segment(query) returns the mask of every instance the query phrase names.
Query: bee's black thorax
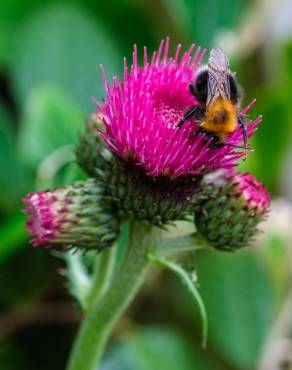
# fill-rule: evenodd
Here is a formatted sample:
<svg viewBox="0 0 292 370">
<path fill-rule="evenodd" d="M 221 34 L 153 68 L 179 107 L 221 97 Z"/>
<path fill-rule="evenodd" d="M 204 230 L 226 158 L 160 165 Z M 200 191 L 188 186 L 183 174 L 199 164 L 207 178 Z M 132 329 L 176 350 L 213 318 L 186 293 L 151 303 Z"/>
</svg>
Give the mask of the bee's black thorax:
<svg viewBox="0 0 292 370">
<path fill-rule="evenodd" d="M 195 97 L 199 104 L 200 105 L 205 106 L 207 98 L 208 90 L 208 70 L 204 70 L 198 74 L 194 82 L 189 85 L 189 87 L 191 94 Z"/>
</svg>

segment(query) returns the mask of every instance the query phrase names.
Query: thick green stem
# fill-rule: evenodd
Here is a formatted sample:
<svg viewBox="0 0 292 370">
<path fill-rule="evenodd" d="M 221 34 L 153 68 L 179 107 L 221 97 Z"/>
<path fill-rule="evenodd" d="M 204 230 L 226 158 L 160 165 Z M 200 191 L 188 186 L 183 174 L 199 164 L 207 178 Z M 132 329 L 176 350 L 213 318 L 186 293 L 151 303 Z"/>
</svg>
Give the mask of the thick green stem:
<svg viewBox="0 0 292 370">
<path fill-rule="evenodd" d="M 138 224 L 131 224 L 129 244 L 121 266 L 114 279 L 112 285 L 104 295 L 94 300 L 82 322 L 81 326 L 68 363 L 67 370 L 96 370 L 101 356 L 112 329 L 114 325 L 121 315 L 131 302 L 144 279 L 149 263 L 147 257 L 148 250 L 153 246 L 156 229 Z"/>
</svg>

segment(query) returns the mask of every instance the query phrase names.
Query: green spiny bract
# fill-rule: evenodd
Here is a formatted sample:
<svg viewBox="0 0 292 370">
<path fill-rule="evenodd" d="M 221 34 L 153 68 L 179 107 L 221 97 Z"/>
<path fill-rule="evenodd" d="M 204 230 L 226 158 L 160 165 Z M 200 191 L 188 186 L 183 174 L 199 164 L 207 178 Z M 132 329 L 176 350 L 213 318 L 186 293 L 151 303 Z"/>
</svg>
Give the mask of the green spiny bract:
<svg viewBox="0 0 292 370">
<path fill-rule="evenodd" d="M 269 205 L 269 199 L 268 194 L 263 185 L 248 173 L 236 173 L 223 171 L 223 173 L 215 174 L 208 177 L 202 182 L 200 191 L 196 200 L 195 224 L 197 229 L 215 249 L 234 251 L 248 245 L 257 232 L 257 226 L 264 218 L 267 212 Z"/>
</svg>

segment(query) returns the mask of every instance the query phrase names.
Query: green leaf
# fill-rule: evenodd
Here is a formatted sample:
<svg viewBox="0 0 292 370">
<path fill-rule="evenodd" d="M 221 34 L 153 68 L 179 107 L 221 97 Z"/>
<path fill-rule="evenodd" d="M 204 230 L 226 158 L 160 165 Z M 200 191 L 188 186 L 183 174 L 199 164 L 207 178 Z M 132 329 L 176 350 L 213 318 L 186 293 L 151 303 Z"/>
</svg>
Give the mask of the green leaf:
<svg viewBox="0 0 292 370">
<path fill-rule="evenodd" d="M 83 9 L 77 5 L 67 4 L 49 5 L 27 17 L 20 32 L 21 42 L 17 43 L 11 75 L 15 92 L 20 106 L 29 95 L 31 90 L 41 83 L 54 83 L 66 91 L 69 96 L 74 98 L 80 106 L 87 112 L 91 111 L 95 108 L 89 97 L 94 96 L 99 98 L 104 91 L 99 66 L 102 62 L 108 75 L 116 74 L 121 71 L 122 59 L 117 46 L 105 28 L 93 18 Z"/>
<path fill-rule="evenodd" d="M 32 168 L 36 168 L 46 157 L 59 148 L 69 144 L 75 144 L 77 141 L 77 133 L 83 129 L 83 116 L 79 108 L 64 91 L 57 87 L 52 85 L 43 85 L 33 90 L 27 102 L 19 131 L 19 148 L 22 159 Z M 59 158 L 62 160 L 63 155 Z"/>
<path fill-rule="evenodd" d="M 196 286 L 196 282 L 191 277 L 181 266 L 169 259 L 158 257 L 152 254 L 148 255 L 149 260 L 159 265 L 168 269 L 177 275 L 187 287 L 192 297 L 196 302 L 198 306 L 200 313 L 202 321 L 202 348 L 206 348 L 207 339 L 208 331 L 208 321 L 207 314 L 204 303 Z"/>
<path fill-rule="evenodd" d="M 259 261 L 255 255 L 249 251 L 244 251 L 234 254 L 212 251 L 198 253 L 192 258 L 197 269 L 200 286 L 200 292 L 205 304 L 209 319 L 209 344 L 219 352 L 225 355 L 228 360 L 232 362 L 241 369 L 249 370 L 255 368 L 265 339 L 271 327 L 274 316 L 275 303 L 273 289 L 267 270 Z M 183 303 L 178 296 L 180 307 L 186 317 L 192 317 L 194 308 L 190 305 L 188 297 L 184 295 Z"/>
<path fill-rule="evenodd" d="M 66 274 L 68 285 L 68 289 L 71 295 L 75 298 L 82 309 L 85 309 L 87 305 L 87 300 L 91 285 L 91 280 L 87 270 L 83 262 L 82 253 L 78 251 L 76 252 L 68 252 L 63 254 L 63 258 L 65 259 L 67 267 L 65 274 Z"/>
</svg>

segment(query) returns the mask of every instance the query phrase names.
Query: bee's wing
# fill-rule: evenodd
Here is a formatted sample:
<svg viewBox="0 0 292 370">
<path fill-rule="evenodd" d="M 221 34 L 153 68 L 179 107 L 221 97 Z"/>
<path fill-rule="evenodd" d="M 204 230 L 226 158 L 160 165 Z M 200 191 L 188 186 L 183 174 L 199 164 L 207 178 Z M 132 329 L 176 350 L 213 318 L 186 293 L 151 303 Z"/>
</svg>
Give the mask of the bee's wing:
<svg viewBox="0 0 292 370">
<path fill-rule="evenodd" d="M 215 48 L 211 50 L 210 57 L 208 63 L 208 86 L 207 105 L 215 98 L 219 96 L 227 98 L 230 98 L 230 91 L 229 72 L 230 74 L 229 64 L 228 60 L 220 48 Z"/>
</svg>

